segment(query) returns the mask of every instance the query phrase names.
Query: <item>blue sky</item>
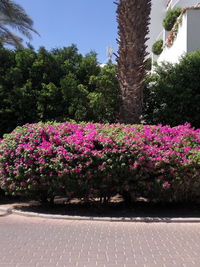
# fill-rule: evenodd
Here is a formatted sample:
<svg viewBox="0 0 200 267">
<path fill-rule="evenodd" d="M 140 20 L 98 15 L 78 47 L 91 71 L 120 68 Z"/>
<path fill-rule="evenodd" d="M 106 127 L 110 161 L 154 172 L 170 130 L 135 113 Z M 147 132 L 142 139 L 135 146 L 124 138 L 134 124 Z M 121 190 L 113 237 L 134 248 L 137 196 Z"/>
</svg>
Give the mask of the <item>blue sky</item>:
<svg viewBox="0 0 200 267">
<path fill-rule="evenodd" d="M 77 45 L 80 53 L 85 54 L 92 50 L 96 51 L 98 54 L 98 59 L 100 63 L 106 63 L 107 59 L 106 54 L 106 47 L 110 45 L 113 47 L 115 52 L 117 52 L 117 46 L 116 41 L 117 35 L 116 10 L 116 6 L 113 2 L 113 0 L 15 0 L 16 3 L 20 4 L 34 21 L 34 28 L 40 33 L 40 37 L 34 34 L 31 43 L 37 50 L 39 46 L 44 46 L 49 50 L 56 47 L 60 48 L 71 45 L 73 43 Z"/>
</svg>

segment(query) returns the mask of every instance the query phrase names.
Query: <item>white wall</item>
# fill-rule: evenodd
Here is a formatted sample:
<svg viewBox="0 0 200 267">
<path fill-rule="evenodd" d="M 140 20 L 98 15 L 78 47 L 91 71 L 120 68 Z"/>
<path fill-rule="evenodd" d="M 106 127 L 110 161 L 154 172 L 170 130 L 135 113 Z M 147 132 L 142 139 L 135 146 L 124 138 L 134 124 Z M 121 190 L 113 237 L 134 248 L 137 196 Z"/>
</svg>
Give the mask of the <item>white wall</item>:
<svg viewBox="0 0 200 267">
<path fill-rule="evenodd" d="M 179 30 L 176 38 L 172 46 L 170 47 L 165 47 L 162 53 L 158 58 L 157 62 L 160 63 L 166 61 L 164 62 L 176 63 L 179 61 L 180 57 L 184 55 L 187 51 L 187 11 L 183 17 L 182 24 L 179 26 Z"/>
<path fill-rule="evenodd" d="M 165 47 L 161 55 L 158 57 L 157 62 L 159 63 L 164 62 L 177 63 L 184 54 L 191 52 L 195 50 L 200 49 L 200 10 L 196 10 L 192 9 L 194 10 L 187 10 L 183 17 L 182 22 L 183 23 L 179 25 L 179 28 L 177 36 L 172 46 L 170 47 Z"/>
<path fill-rule="evenodd" d="M 188 25 L 187 30 L 187 52 L 191 52 L 195 50 L 200 49 L 200 10 L 188 10 L 187 13 L 187 21 Z"/>
<path fill-rule="evenodd" d="M 153 44 L 156 40 L 161 39 L 162 39 L 163 35 L 163 30 L 162 23 L 165 16 L 167 10 L 166 9 L 168 1 L 169 0 L 152 0 L 152 3 L 151 18 L 149 27 L 150 31 L 149 35 L 150 39 L 147 41 L 148 51 L 149 52 L 150 52 Z M 173 8 L 175 6 L 186 7 L 196 5 L 199 3 L 200 3 L 200 0 L 172 0 L 171 8 L 172 7 Z"/>
<path fill-rule="evenodd" d="M 152 59 L 159 62 L 164 61 L 168 61 L 174 63 L 178 62 L 181 56 L 186 53 L 193 51 L 200 48 L 200 10 L 188 10 L 184 16 L 183 20 L 182 25 L 180 25 L 179 31 L 176 39 L 174 42 L 173 46 L 169 48 L 165 48 L 162 54 L 158 57 L 151 53 L 151 49 L 153 44 L 156 40 L 161 39 L 165 40 L 164 33 L 165 32 L 162 26 L 163 19 L 166 13 L 166 9 L 168 0 L 152 0 L 152 8 L 151 15 L 150 32 L 149 36 L 150 38 L 147 42 L 147 47 L 148 45 L 147 51 L 152 54 Z M 172 0 L 171 4 L 171 8 L 178 6 L 183 7 L 194 6 L 200 4 L 200 0 Z"/>
<path fill-rule="evenodd" d="M 162 29 L 163 31 L 162 22 L 165 15 L 166 11 L 167 0 L 152 0 L 151 19 L 149 29 L 150 29 L 150 33 L 149 35 L 150 39 L 147 42 L 147 47 L 148 45 L 147 51 L 150 52 L 153 44 L 159 35 L 160 33 L 161 35 L 160 39 L 161 38 L 162 40 Z"/>
<path fill-rule="evenodd" d="M 149 36 L 150 38 L 147 42 L 147 51 L 150 52 L 153 44 L 156 40 L 164 38 L 163 37 L 163 30 L 162 23 L 166 13 L 166 9 L 168 1 L 169 0 L 152 0 L 152 5 L 151 16 L 150 27 L 149 25 L 150 32 Z M 173 8 L 175 6 L 186 7 L 195 5 L 199 3 L 200 3 L 200 0 L 172 0 L 171 4 L 171 8 Z"/>
</svg>

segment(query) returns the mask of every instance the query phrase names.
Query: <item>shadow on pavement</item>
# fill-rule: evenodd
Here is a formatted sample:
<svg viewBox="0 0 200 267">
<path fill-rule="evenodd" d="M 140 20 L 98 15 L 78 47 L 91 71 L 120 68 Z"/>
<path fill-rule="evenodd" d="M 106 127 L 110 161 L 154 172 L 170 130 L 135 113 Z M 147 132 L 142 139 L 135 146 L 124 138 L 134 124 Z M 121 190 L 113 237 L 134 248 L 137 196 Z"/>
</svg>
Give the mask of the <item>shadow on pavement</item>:
<svg viewBox="0 0 200 267">
<path fill-rule="evenodd" d="M 164 220 L 166 222 L 170 222 L 172 218 L 179 218 L 177 217 L 186 218 L 200 218 L 200 204 L 194 203 L 157 203 L 137 202 L 132 204 L 128 206 L 122 201 L 117 203 L 112 202 L 105 205 L 101 205 L 96 202 L 81 203 L 83 202 L 73 203 L 66 203 L 62 200 L 63 201 L 58 201 L 53 205 L 42 205 L 36 201 L 23 204 L 14 205 L 13 207 L 18 210 L 22 211 L 39 213 L 46 214 L 58 215 L 81 216 L 86 216 L 95 219 L 95 217 L 112 217 L 117 218 L 123 221 L 123 218 L 130 218 L 134 219 L 137 217 L 146 217 L 148 222 L 152 221 L 156 221 L 160 222 Z"/>
<path fill-rule="evenodd" d="M 4 217 L 8 216 L 12 214 L 12 212 L 9 208 L 7 211 L 0 211 L 0 217 Z"/>
</svg>

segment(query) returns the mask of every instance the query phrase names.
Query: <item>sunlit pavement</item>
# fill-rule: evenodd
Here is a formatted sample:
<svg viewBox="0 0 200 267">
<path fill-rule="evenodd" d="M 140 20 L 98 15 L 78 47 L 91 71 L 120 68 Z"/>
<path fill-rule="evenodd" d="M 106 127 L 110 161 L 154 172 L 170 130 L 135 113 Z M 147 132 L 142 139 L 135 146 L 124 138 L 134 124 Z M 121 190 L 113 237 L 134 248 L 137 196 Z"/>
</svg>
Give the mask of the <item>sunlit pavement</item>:
<svg viewBox="0 0 200 267">
<path fill-rule="evenodd" d="M 67 266 L 71 267 L 76 266 L 88 266 L 92 267 L 97 266 L 103 267 L 116 266 L 122 267 L 143 266 L 149 267 L 154 266 L 165 266 L 169 267 L 174 266 L 200 266 L 200 223 L 146 223 L 124 222 L 103 222 L 72 220 L 63 220 L 35 218 L 12 215 L 5 212 L 0 212 L 0 266 L 25 267 L 30 267 L 34 266 L 41 267 L 46 266 L 50 267 L 61 266 Z"/>
</svg>

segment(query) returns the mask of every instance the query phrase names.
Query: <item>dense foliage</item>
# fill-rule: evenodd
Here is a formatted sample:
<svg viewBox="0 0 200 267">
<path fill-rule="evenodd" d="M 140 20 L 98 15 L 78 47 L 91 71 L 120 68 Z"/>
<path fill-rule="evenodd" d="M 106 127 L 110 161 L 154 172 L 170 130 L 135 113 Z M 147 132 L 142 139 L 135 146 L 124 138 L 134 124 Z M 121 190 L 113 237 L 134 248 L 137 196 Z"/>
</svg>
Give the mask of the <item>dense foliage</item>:
<svg viewBox="0 0 200 267">
<path fill-rule="evenodd" d="M 144 64 L 145 62 L 145 67 L 147 72 L 150 71 L 151 71 L 152 67 L 152 59 L 153 58 L 149 57 L 145 60 Z"/>
<path fill-rule="evenodd" d="M 158 40 L 153 44 L 152 48 L 152 52 L 156 55 L 160 55 L 162 53 L 163 49 L 163 40 Z"/>
<path fill-rule="evenodd" d="M 183 57 L 179 64 L 172 65 L 170 64 L 163 64 L 162 66 L 158 66 L 153 75 L 147 77 L 146 82 L 145 96 L 144 115 L 144 119 L 147 123 L 154 124 L 161 123 L 165 125 L 167 124 L 173 126 L 189 122 L 193 127 L 200 128 L 200 51 L 196 51 Z"/>
<path fill-rule="evenodd" d="M 200 184 L 200 130 L 194 130 L 188 125 L 171 128 L 167 126 L 140 126 L 117 124 L 79 124 L 67 122 L 63 123 L 29 124 L 18 128 L 10 134 L 6 135 L 0 144 L 0 185 L 6 192 L 16 194 L 42 196 L 50 196 L 61 195 L 69 197 L 82 197 L 86 199 L 103 196 L 108 198 L 114 194 L 126 192 L 134 198 L 140 196 L 169 201 L 192 200 L 199 196 Z"/>
<path fill-rule="evenodd" d="M 182 8 L 176 7 L 178 8 L 170 9 L 168 10 L 165 17 L 163 21 L 163 26 L 166 31 L 168 31 L 172 30 L 173 27 L 177 19 L 180 15 L 182 10 L 180 9 Z"/>
<path fill-rule="evenodd" d="M 52 120 L 63 121 L 71 119 L 78 121 L 111 122 L 115 122 L 119 106 L 119 98 L 118 87 L 116 77 L 116 66 L 110 63 L 103 67 L 98 64 L 96 54 L 91 52 L 85 56 L 80 55 L 75 45 L 61 49 L 55 49 L 48 51 L 42 47 L 36 53 L 31 47 L 26 49 L 18 49 L 13 51 L 0 46 L 0 110 L 0 137 L 5 133 L 12 131 L 16 126 L 35 122 Z"/>
</svg>

